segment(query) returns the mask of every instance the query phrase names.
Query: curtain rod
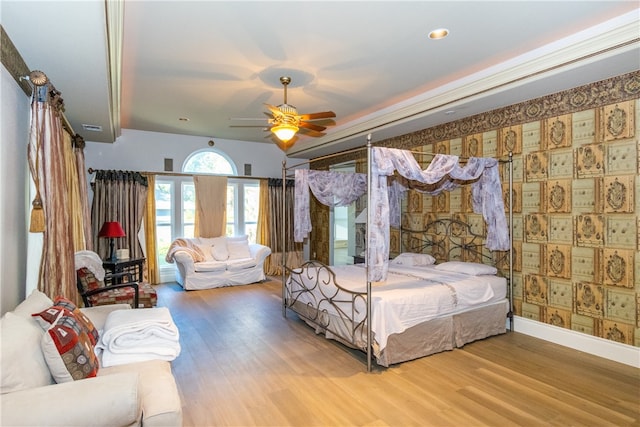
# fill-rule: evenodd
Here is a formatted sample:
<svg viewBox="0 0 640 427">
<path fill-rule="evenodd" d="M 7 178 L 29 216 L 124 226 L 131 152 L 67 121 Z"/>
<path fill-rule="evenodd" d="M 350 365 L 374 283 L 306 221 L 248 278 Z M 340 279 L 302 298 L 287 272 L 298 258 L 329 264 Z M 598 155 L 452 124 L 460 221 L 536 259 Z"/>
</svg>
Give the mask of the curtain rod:
<svg viewBox="0 0 640 427">
<path fill-rule="evenodd" d="M 54 96 L 55 102 L 59 105 L 52 105 L 57 109 L 60 116 L 63 127 L 70 133 L 73 138 L 76 134 L 66 116 L 64 113 L 64 102 L 61 96 L 61 92 L 56 88 L 45 73 L 39 70 L 31 70 L 28 75 L 20 76 L 18 80 L 25 80 L 31 83 L 32 87 L 32 92 L 38 88 L 48 84 L 48 95 L 50 104 L 52 100 L 51 92 L 54 92 Z"/>
<path fill-rule="evenodd" d="M 167 172 L 161 172 L 139 171 L 131 171 L 133 172 L 137 172 L 143 175 L 151 175 L 174 176 L 182 176 L 186 177 L 201 176 L 221 176 L 229 178 L 246 179 L 260 180 L 263 179 L 271 179 L 268 177 L 246 176 L 234 175 L 218 175 L 214 174 L 194 173 Z M 87 170 L 88 174 L 92 174 L 100 169 L 89 168 Z"/>
</svg>

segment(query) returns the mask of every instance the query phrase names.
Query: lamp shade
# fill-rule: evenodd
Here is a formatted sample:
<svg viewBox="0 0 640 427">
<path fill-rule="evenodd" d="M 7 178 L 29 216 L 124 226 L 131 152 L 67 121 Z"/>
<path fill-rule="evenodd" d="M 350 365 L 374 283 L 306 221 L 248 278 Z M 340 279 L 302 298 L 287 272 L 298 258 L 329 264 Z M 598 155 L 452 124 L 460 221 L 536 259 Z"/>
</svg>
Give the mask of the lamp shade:
<svg viewBox="0 0 640 427">
<path fill-rule="evenodd" d="M 119 222 L 115 221 L 111 222 L 105 222 L 99 232 L 98 236 L 101 237 L 112 238 L 121 237 L 125 237 L 126 235 Z"/>
<path fill-rule="evenodd" d="M 271 127 L 271 131 L 275 134 L 277 138 L 284 142 L 288 141 L 299 131 L 299 127 L 290 124 L 284 123 L 279 125 Z"/>
</svg>

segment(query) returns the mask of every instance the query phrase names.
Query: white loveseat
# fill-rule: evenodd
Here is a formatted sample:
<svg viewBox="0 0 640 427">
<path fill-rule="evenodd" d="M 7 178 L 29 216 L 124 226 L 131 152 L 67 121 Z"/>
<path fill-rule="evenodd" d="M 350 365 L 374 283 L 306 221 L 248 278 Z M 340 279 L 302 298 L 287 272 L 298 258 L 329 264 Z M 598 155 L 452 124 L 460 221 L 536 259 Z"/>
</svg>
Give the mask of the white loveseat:
<svg viewBox="0 0 640 427">
<path fill-rule="evenodd" d="M 181 238 L 173 242 L 167 254 L 166 261 L 175 263 L 175 269 L 176 281 L 186 290 L 208 289 L 227 286 L 251 284 L 265 280 L 264 261 L 271 253 L 271 248 L 260 244 L 249 243 L 246 235 L 244 236 L 225 236 L 213 238 Z"/>
<path fill-rule="evenodd" d="M 169 361 L 153 360 L 98 368 L 97 376 L 56 383 L 50 357 L 46 355 L 46 332 L 32 315 L 49 309 L 53 302 L 41 292 L 35 291 L 13 311 L 6 313 L 0 321 L 0 362 L 1 366 L 0 425 L 7 426 L 175 426 L 182 426 L 182 410 L 180 397 Z M 100 333 L 109 314 L 115 310 L 130 309 L 129 304 L 114 304 L 80 309 Z"/>
</svg>

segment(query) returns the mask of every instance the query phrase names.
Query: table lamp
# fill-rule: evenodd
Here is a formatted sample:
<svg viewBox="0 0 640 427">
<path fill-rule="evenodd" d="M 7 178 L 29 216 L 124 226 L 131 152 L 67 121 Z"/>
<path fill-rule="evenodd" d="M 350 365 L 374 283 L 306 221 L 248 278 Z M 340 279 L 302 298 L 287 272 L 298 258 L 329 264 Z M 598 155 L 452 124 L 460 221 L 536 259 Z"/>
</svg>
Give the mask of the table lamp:
<svg viewBox="0 0 640 427">
<path fill-rule="evenodd" d="M 116 262 L 116 257 L 114 249 L 115 238 L 125 237 L 126 235 L 120 224 L 116 220 L 111 222 L 105 222 L 99 232 L 98 237 L 110 238 L 110 255 L 108 260 L 112 262 Z"/>
</svg>

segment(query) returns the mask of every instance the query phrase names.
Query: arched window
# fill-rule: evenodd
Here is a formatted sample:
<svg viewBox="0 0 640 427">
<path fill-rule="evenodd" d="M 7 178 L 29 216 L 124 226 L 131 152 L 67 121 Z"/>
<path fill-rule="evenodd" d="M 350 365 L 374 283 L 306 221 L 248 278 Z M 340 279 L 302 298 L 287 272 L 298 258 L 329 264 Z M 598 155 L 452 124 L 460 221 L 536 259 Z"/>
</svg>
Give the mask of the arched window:
<svg viewBox="0 0 640 427">
<path fill-rule="evenodd" d="M 234 162 L 223 152 L 213 149 L 204 149 L 193 152 L 185 161 L 182 170 L 185 173 L 212 174 L 223 175 L 237 175 L 237 169 Z"/>
</svg>

